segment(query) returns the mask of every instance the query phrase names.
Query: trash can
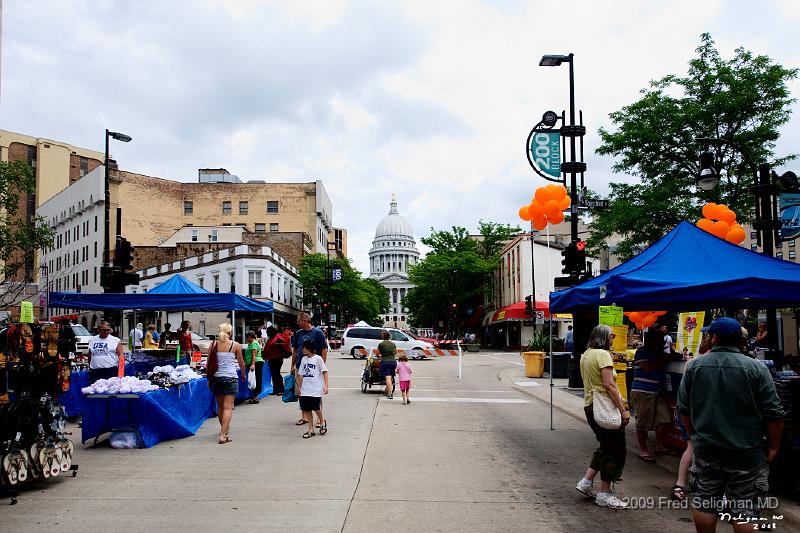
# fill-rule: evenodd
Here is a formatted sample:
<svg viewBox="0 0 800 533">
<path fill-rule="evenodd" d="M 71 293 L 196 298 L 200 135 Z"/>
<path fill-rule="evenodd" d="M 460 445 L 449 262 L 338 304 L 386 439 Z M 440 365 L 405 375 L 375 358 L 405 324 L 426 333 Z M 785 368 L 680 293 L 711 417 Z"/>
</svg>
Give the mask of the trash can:
<svg viewBox="0 0 800 533">
<path fill-rule="evenodd" d="M 571 352 L 552 352 L 553 360 L 553 364 L 552 377 L 555 379 L 563 379 L 568 377 L 569 367 L 569 361 L 572 354 Z"/>
<path fill-rule="evenodd" d="M 544 368 L 545 352 L 523 352 L 523 356 L 525 361 L 525 376 L 531 378 L 539 378 L 543 376 Z"/>
</svg>

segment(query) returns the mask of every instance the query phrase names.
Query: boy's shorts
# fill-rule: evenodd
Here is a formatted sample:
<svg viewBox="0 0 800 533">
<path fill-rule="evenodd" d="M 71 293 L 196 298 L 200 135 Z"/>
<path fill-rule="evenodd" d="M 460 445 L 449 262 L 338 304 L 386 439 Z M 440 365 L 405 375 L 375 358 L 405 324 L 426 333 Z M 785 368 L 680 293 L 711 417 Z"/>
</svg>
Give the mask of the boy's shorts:
<svg viewBox="0 0 800 533">
<path fill-rule="evenodd" d="M 399 382 L 399 386 L 401 391 L 409 391 L 411 382 L 410 380 L 406 381 L 401 381 Z"/>
<path fill-rule="evenodd" d="M 317 411 L 321 409 L 321 397 L 307 396 L 300 396 L 299 401 L 301 411 L 308 412 L 313 411 Z"/>
</svg>

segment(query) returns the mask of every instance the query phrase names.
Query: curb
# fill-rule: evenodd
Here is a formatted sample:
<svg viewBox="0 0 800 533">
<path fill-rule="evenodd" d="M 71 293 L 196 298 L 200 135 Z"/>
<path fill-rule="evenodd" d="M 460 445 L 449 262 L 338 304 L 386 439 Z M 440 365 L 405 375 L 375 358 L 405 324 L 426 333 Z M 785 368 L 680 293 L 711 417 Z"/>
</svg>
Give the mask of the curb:
<svg viewBox="0 0 800 533">
<path fill-rule="evenodd" d="M 509 385 L 519 392 L 536 399 L 550 403 L 549 392 L 550 387 L 549 378 L 528 378 L 522 375 L 523 380 L 540 382 L 543 387 L 521 387 L 517 385 L 511 375 L 519 375 L 520 369 L 511 368 L 498 373 L 498 380 Z M 553 409 L 582 422 L 586 421 L 581 398 L 564 391 L 554 384 L 553 386 L 556 390 L 553 395 Z M 778 530 L 783 526 L 790 530 L 800 530 L 800 505 L 785 497 L 778 496 L 778 507 L 770 511 L 774 514 L 780 514 L 784 517 L 780 522 L 775 522 Z M 657 456 L 654 464 L 671 473 L 677 478 L 680 457 L 665 455 L 667 456 Z M 635 432 L 635 426 L 629 424 L 626 428 L 626 443 L 628 447 L 628 453 L 634 457 L 638 457 L 634 450 L 638 450 L 638 443 Z M 580 399 L 579 406 L 565 405 L 571 402 L 556 402 L 560 392 L 561 397 L 570 400 L 577 405 Z"/>
</svg>

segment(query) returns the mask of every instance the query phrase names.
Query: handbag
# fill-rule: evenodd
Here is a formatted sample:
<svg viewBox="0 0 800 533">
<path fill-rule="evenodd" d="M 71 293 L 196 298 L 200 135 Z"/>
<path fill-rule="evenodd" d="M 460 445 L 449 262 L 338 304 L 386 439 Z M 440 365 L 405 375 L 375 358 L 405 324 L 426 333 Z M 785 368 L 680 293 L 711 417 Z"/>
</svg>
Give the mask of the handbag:
<svg viewBox="0 0 800 533">
<path fill-rule="evenodd" d="M 286 403 L 295 402 L 299 400 L 299 399 L 295 391 L 295 386 L 296 382 L 294 374 L 289 374 L 284 377 L 284 392 L 282 397 L 282 401 Z"/>
<path fill-rule="evenodd" d="M 248 388 L 251 390 L 255 390 L 257 383 L 256 379 L 255 370 L 248 372 L 247 376 L 247 380 Z"/>
<path fill-rule="evenodd" d="M 597 425 L 604 429 L 619 429 L 622 425 L 622 416 L 618 409 L 607 395 L 601 393 L 599 389 L 593 388 L 592 402 L 593 416 Z"/>
</svg>

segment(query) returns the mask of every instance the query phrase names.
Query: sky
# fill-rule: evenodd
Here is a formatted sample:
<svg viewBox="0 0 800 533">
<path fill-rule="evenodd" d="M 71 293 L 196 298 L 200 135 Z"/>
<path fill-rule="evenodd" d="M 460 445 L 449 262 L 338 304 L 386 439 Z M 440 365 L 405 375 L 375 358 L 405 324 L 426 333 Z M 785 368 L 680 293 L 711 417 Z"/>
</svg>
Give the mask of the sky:
<svg viewBox="0 0 800 533">
<path fill-rule="evenodd" d="M 134 141 L 112 145 L 112 154 L 124 170 L 180 181 L 196 181 L 198 168 L 223 167 L 246 181 L 291 182 L 322 180 L 333 202 L 333 224 L 349 231 L 349 255 L 357 269 L 368 273 L 368 254 L 377 224 L 388 212 L 392 193 L 396 193 L 399 211 L 411 224 L 417 241 L 434 230 L 462 226 L 475 233 L 479 220 L 518 225 L 517 208 L 529 202 L 536 187 L 548 183 L 534 174 L 524 155 L 528 132 L 546 110 L 560 111 L 568 107 L 568 69 L 538 67 L 541 55 L 574 53 L 576 106 L 584 112 L 587 187 L 605 193 L 609 182 L 631 179 L 611 172 L 614 158 L 593 154 L 599 143 L 598 127 L 613 128 L 607 115 L 636 100 L 651 79 L 684 73 L 703 32 L 710 32 L 724 58 L 740 46 L 789 67 L 800 67 L 800 45 L 795 31 L 800 23 L 800 3 L 793 0 L 739 1 L 574 1 L 570 2 L 449 0 L 358 1 L 354 0 L 140 0 L 5 0 L 2 5 L 2 62 L 0 66 L 0 128 L 102 151 L 105 128 L 130 134 Z M 783 129 L 776 154 L 800 153 L 800 105 L 794 104 L 792 119 Z M 800 94 L 799 80 L 789 86 L 795 98 Z"/>
</svg>

